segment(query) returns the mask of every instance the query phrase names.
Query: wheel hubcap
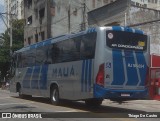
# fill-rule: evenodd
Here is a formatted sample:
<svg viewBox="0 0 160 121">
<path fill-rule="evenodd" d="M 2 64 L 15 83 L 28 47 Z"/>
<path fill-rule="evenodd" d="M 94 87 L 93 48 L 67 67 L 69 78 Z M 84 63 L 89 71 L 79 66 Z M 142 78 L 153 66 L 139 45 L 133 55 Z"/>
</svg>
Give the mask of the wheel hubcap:
<svg viewBox="0 0 160 121">
<path fill-rule="evenodd" d="M 55 89 L 53 92 L 53 96 L 52 97 L 53 101 L 57 101 L 57 91 Z"/>
</svg>

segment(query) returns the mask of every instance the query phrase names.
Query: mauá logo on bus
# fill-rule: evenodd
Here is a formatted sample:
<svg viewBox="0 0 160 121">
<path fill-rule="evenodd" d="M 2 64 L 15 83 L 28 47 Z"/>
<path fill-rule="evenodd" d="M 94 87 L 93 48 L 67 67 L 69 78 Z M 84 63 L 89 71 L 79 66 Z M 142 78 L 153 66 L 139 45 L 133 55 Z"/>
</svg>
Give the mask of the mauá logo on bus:
<svg viewBox="0 0 160 121">
<path fill-rule="evenodd" d="M 67 77 L 74 76 L 75 75 L 75 71 L 73 67 L 73 65 L 71 68 L 67 67 L 61 68 L 62 67 L 58 68 L 54 68 L 53 71 L 52 75 L 53 74 L 52 76 L 55 77 Z"/>
</svg>

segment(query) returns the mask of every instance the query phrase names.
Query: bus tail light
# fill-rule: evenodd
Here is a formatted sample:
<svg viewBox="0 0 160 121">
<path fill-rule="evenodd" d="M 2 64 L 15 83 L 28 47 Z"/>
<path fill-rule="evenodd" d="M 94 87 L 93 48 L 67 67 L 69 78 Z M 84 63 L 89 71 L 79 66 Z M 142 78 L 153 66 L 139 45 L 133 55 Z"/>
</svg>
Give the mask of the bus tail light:
<svg viewBox="0 0 160 121">
<path fill-rule="evenodd" d="M 96 84 L 101 85 L 99 86 L 104 86 L 104 64 L 102 64 L 99 66 L 99 69 L 98 73 L 96 77 Z"/>
</svg>

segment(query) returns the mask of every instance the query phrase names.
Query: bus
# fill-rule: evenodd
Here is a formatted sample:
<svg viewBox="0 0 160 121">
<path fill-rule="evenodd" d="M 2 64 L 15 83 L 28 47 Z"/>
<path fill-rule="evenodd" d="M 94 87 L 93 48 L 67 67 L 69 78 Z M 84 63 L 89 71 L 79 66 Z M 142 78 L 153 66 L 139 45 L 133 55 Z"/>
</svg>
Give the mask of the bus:
<svg viewBox="0 0 160 121">
<path fill-rule="evenodd" d="M 84 101 L 88 105 L 100 105 L 104 99 L 108 99 L 117 101 L 122 100 L 128 100 L 141 99 L 145 97 L 148 93 L 147 83 L 148 79 L 147 77 L 149 69 L 149 56 L 150 52 L 149 44 L 150 46 L 149 38 L 143 31 L 127 27 L 117 26 L 110 26 L 106 27 L 96 27 L 90 28 L 84 31 L 73 34 L 63 35 L 40 42 L 27 46 L 15 52 L 13 56 L 13 68 L 14 76 L 10 83 L 10 92 L 18 92 L 20 97 L 23 97 L 27 95 L 33 96 L 34 95 L 51 98 L 50 99 L 53 104 L 58 105 L 62 99 L 77 101 L 79 100 Z"/>
</svg>

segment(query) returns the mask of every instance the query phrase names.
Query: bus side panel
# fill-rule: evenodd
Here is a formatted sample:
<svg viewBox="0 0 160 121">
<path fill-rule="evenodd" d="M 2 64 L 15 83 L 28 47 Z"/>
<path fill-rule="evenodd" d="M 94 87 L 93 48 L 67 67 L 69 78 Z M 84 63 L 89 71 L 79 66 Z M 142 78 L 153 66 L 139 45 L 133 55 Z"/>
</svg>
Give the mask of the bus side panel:
<svg viewBox="0 0 160 121">
<path fill-rule="evenodd" d="M 105 34 L 104 30 L 97 29 L 97 38 L 96 45 L 95 54 L 94 69 L 94 83 L 93 83 L 94 85 L 93 94 L 94 92 L 93 97 L 95 98 L 99 98 L 103 97 L 101 96 L 103 92 L 104 91 L 102 91 L 97 88 L 95 88 L 96 83 L 96 79 L 100 66 L 100 65 L 104 64 L 105 60 L 104 62 L 105 57 L 104 59 L 105 55 L 105 41 L 104 41 L 106 37 L 105 38 Z"/>
<path fill-rule="evenodd" d="M 64 99 L 75 100 L 79 100 L 91 98 L 93 97 L 93 66 L 94 60 L 90 59 L 88 60 L 84 60 L 80 61 L 70 62 L 58 64 L 53 65 L 49 66 L 48 79 L 50 82 L 50 84 L 54 83 L 58 85 L 59 89 L 60 98 Z"/>
<path fill-rule="evenodd" d="M 76 82 L 75 85 L 75 91 L 76 89 L 75 94 L 77 99 L 79 98 L 80 99 L 86 99 L 93 98 L 93 86 L 94 80 L 93 76 L 94 68 L 94 59 L 89 59 L 87 60 L 83 60 L 80 68 L 80 72 L 81 76 L 80 74 L 81 89 L 79 90 L 77 90 L 76 88 L 79 84 L 79 82 Z M 76 94 L 80 94 L 81 96 L 81 98 L 77 96 L 79 95 Z"/>
<path fill-rule="evenodd" d="M 15 75 L 12 79 L 10 83 L 11 83 L 10 86 L 10 91 L 12 92 L 16 92 L 16 86 L 18 82 L 21 86 L 22 90 L 22 92 L 24 92 L 23 89 L 23 82 L 26 72 L 27 74 L 27 69 L 26 68 L 22 69 L 23 68 L 17 68 L 15 74 Z"/>
</svg>

